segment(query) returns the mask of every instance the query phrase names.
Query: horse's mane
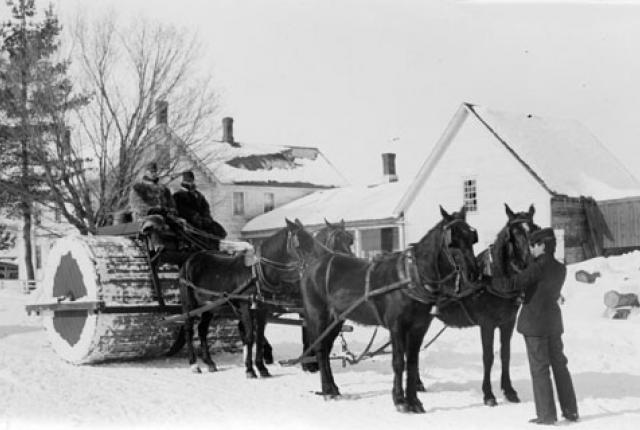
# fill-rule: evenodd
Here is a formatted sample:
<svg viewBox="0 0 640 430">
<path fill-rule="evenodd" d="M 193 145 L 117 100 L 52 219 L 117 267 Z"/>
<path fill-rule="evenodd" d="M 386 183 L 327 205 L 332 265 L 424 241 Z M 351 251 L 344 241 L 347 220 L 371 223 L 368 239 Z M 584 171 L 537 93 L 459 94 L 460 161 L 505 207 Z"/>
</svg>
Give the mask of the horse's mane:
<svg viewBox="0 0 640 430">
<path fill-rule="evenodd" d="M 495 271 L 501 274 L 505 274 L 508 272 L 507 263 L 511 256 L 509 250 L 509 226 L 505 225 L 498 233 L 495 240 L 492 245 L 487 251 L 491 253 Z"/>
</svg>

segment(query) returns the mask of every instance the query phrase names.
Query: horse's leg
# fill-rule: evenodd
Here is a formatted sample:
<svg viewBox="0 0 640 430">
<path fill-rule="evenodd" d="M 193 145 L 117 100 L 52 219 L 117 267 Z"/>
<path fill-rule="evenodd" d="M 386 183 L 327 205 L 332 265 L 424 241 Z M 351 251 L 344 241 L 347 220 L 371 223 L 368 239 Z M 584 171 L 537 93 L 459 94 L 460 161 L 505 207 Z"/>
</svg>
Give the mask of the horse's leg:
<svg viewBox="0 0 640 430">
<path fill-rule="evenodd" d="M 334 381 L 330 366 L 329 351 L 327 352 L 328 340 L 331 336 L 330 333 L 315 349 L 315 354 L 319 367 L 321 382 L 321 392 L 317 393 L 329 397 L 335 397 L 340 395 L 339 390 Z M 313 344 L 319 337 L 329 324 L 329 319 L 328 310 L 322 305 L 318 307 L 305 304 L 305 316 L 307 324 L 307 329 L 309 345 Z M 333 341 L 335 337 L 330 338 Z"/>
<path fill-rule="evenodd" d="M 326 382 L 323 382 L 323 392 L 329 396 L 329 398 L 334 398 L 340 395 L 339 389 L 334 380 L 330 362 L 330 356 L 334 342 L 342 328 L 343 322 L 339 322 L 333 330 L 329 332 L 321 344 L 321 357 L 318 359 L 323 361 L 326 371 Z"/>
<path fill-rule="evenodd" d="M 419 355 L 420 350 L 427 328 L 423 322 L 415 322 L 411 328 L 407 333 L 406 341 L 406 366 L 407 370 L 406 383 L 406 404 L 409 412 L 421 413 L 425 412 L 423 405 L 417 396 L 419 377 L 418 371 Z"/>
<path fill-rule="evenodd" d="M 497 404 L 496 398 L 492 392 L 491 381 L 491 371 L 494 359 L 494 355 L 493 351 L 495 326 L 485 324 L 480 326 L 483 355 L 483 367 L 484 371 L 482 388 L 484 399 L 484 404 L 490 406 L 496 406 Z"/>
<path fill-rule="evenodd" d="M 392 366 L 394 374 L 394 377 L 392 393 L 392 398 L 397 410 L 401 412 L 408 412 L 409 410 L 405 397 L 403 386 L 403 372 L 405 368 L 405 342 L 406 340 L 404 331 L 399 328 L 399 323 L 395 323 L 394 326 L 389 329 L 390 333 L 392 348 Z"/>
<path fill-rule="evenodd" d="M 201 371 L 197 364 L 197 358 L 193 344 L 193 330 L 194 318 L 187 318 L 184 324 L 184 328 L 186 337 L 186 341 L 189 363 L 191 370 L 195 373 L 200 373 Z"/>
<path fill-rule="evenodd" d="M 306 350 L 310 344 L 309 339 L 309 335 L 306 323 L 306 321 L 301 313 L 300 317 L 302 320 L 301 335 L 302 337 L 303 351 L 307 351 Z M 313 373 L 317 372 L 319 369 L 319 365 L 317 361 L 317 358 L 313 357 L 306 357 L 316 361 L 307 362 L 303 362 L 301 366 L 303 370 Z"/>
<path fill-rule="evenodd" d="M 213 317 L 212 312 L 204 312 L 201 316 L 201 320 L 198 326 L 198 334 L 200 341 L 202 351 L 201 351 L 203 362 L 207 365 L 207 369 L 209 372 L 213 372 L 217 371 L 217 366 L 213 361 L 210 354 L 207 337 L 210 323 Z"/>
<path fill-rule="evenodd" d="M 248 379 L 258 378 L 253 367 L 253 346 L 255 337 L 254 337 L 256 329 L 253 320 L 250 308 L 248 304 L 244 303 L 239 306 L 240 316 L 243 329 L 242 335 L 243 349 L 243 355 L 245 366 L 245 374 Z"/>
<path fill-rule="evenodd" d="M 273 353 L 273 349 L 270 343 L 266 337 L 264 337 L 263 347 L 263 351 L 264 363 L 269 365 L 274 363 Z"/>
<path fill-rule="evenodd" d="M 515 317 L 507 322 L 499 326 L 500 331 L 501 353 L 501 362 L 502 366 L 501 381 L 501 388 L 506 398 L 510 402 L 519 403 L 520 401 L 516 391 L 514 389 L 510 377 L 510 344 L 515 324 Z"/>
<path fill-rule="evenodd" d="M 265 333 L 267 317 L 267 311 L 266 307 L 262 305 L 257 307 L 259 308 L 254 311 L 254 324 L 256 333 L 255 337 L 256 347 L 256 354 L 255 365 L 259 372 L 261 377 L 269 377 L 271 376 L 265 364 L 265 344 L 266 342 Z"/>
</svg>

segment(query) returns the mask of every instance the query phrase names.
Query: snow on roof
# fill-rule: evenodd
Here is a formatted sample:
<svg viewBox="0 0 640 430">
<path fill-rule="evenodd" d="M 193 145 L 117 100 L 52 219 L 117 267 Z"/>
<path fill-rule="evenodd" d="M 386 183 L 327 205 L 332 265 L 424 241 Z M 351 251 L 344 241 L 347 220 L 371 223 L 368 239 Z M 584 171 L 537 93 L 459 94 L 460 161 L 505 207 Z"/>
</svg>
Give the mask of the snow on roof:
<svg viewBox="0 0 640 430">
<path fill-rule="evenodd" d="M 324 156 L 317 148 L 305 147 L 252 144 L 237 142 L 235 147 L 226 142 L 214 141 L 197 149 L 196 154 L 212 172 L 220 182 L 241 184 L 246 183 L 293 184 L 315 186 L 333 187 L 346 185 L 346 180 Z"/>
<path fill-rule="evenodd" d="M 582 124 L 575 120 L 540 117 L 536 115 L 504 112 L 473 105 L 466 106 L 532 171 L 550 192 L 572 196 L 591 196 L 599 200 L 640 194 L 640 183 Z"/>
<path fill-rule="evenodd" d="M 347 181 L 317 148 L 296 146 L 272 145 L 238 142 L 231 143 L 214 140 L 187 148 L 184 142 L 165 124 L 158 124 L 145 137 L 157 145 L 160 141 L 169 139 L 183 148 L 190 159 L 202 169 L 208 170 L 218 182 L 229 184 L 259 184 L 322 187 L 335 187 L 347 185 Z"/>
<path fill-rule="evenodd" d="M 324 224 L 324 218 L 333 223 L 344 219 L 345 223 L 354 222 L 391 220 L 397 217 L 393 210 L 409 184 L 402 182 L 393 182 L 370 186 L 353 186 L 328 190 L 317 191 L 252 219 L 243 228 L 241 232 L 245 233 L 269 230 L 282 227 L 285 223 L 285 218 L 293 219 L 299 218 L 305 226 L 310 226 Z"/>
</svg>

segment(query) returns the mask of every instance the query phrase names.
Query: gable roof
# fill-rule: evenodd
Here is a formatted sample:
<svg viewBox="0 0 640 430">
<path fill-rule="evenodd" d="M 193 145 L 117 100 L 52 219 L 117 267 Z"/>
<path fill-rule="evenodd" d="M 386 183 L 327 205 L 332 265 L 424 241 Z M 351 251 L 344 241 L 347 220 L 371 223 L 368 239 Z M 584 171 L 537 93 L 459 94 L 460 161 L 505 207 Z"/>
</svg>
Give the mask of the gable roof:
<svg viewBox="0 0 640 430">
<path fill-rule="evenodd" d="M 466 103 L 462 103 L 449 125 L 420 170 L 413 185 L 406 193 L 395 212 L 403 211 L 413 200 L 419 190 L 430 175 L 442 155 L 446 151 L 465 121 L 477 120 L 494 136 L 496 143 L 504 146 L 550 195 L 590 196 L 599 200 L 640 194 L 640 182 L 590 133 L 588 129 L 576 120 L 542 117 L 535 115 L 500 111 Z"/>
<path fill-rule="evenodd" d="M 147 136 L 155 143 L 167 138 L 173 144 L 181 147 L 188 158 L 201 170 L 205 171 L 210 179 L 223 184 L 265 185 L 276 186 L 295 186 L 328 188 L 347 185 L 347 181 L 317 148 L 296 146 L 255 144 L 251 143 L 235 142 L 235 146 L 225 142 L 215 140 L 190 148 L 165 124 L 159 124 L 150 130 Z"/>
<path fill-rule="evenodd" d="M 393 182 L 369 186 L 352 186 L 314 192 L 252 219 L 243 227 L 242 232 L 246 234 L 267 231 L 284 226 L 286 218 L 292 219 L 299 218 L 306 227 L 324 225 L 324 219 L 334 223 L 343 219 L 347 225 L 355 223 L 359 225 L 368 224 L 393 223 L 397 218 L 394 209 L 409 184 L 401 182 Z"/>
</svg>

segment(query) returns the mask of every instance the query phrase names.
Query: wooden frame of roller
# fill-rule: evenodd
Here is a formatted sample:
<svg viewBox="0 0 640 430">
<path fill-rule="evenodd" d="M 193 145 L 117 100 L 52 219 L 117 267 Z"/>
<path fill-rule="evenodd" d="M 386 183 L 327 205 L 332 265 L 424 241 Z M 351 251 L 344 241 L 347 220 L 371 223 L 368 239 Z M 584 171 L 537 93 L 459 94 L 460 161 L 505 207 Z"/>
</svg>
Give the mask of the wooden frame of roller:
<svg viewBox="0 0 640 430">
<path fill-rule="evenodd" d="M 37 303 L 26 307 L 27 312 L 40 314 L 54 350 L 64 359 L 75 364 L 84 364 L 108 361 L 156 357 L 167 354 L 177 343 L 181 326 L 181 322 L 166 322 L 165 317 L 182 312 L 177 285 L 178 271 L 177 266 L 162 266 L 158 274 L 165 301 L 164 308 L 158 304 L 148 262 L 142 246 L 134 238 L 123 236 L 71 236 L 59 240 L 50 252 Z M 235 320 L 217 325 L 210 335 L 214 346 L 225 339 L 238 338 Z M 302 325 L 302 320 L 279 317 L 269 318 L 270 322 L 289 325 Z M 216 312 L 219 318 L 233 318 L 232 314 Z M 345 327 L 345 331 L 351 331 L 353 327 Z"/>
</svg>

